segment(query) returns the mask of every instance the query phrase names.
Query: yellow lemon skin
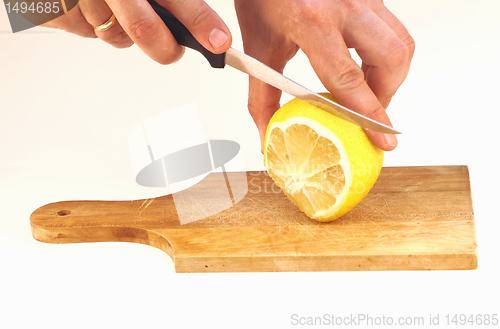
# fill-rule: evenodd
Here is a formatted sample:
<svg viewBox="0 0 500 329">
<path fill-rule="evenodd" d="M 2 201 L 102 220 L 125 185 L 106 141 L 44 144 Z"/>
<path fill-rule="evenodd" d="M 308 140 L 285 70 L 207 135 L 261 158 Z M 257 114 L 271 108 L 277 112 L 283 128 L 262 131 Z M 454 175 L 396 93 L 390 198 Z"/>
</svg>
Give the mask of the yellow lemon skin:
<svg viewBox="0 0 500 329">
<path fill-rule="evenodd" d="M 271 175 L 272 169 L 268 160 L 268 150 L 271 131 L 277 127 L 285 125 L 291 120 L 295 122 L 302 120 L 320 125 L 336 137 L 336 145 L 343 157 L 347 157 L 344 162 L 349 167 L 344 169 L 346 176 L 346 191 L 341 198 L 337 199 L 335 204 L 330 212 L 315 216 L 314 214 L 306 213 L 309 217 L 321 222 L 327 222 L 332 221 L 342 216 L 351 210 L 364 199 L 371 189 L 379 176 L 382 167 L 384 156 L 384 152 L 373 144 L 369 139 L 362 128 L 357 125 L 327 112 L 307 102 L 298 99 L 294 99 L 283 106 L 273 115 L 267 128 L 264 144 L 264 163 Z M 303 211 L 303 207 L 290 195 L 285 190 L 284 193 Z"/>
</svg>

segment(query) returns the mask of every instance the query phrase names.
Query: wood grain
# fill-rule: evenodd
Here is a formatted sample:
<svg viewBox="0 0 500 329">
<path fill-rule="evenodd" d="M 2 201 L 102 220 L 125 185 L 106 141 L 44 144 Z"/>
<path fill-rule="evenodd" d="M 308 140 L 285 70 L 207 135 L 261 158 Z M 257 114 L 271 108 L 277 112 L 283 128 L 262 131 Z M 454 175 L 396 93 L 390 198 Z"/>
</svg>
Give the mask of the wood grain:
<svg viewBox="0 0 500 329">
<path fill-rule="evenodd" d="M 468 171 L 466 166 L 441 166 L 437 167 L 408 167 L 384 168 L 378 182 L 365 200 L 347 215 L 332 223 L 317 223 L 296 209 L 263 172 L 250 172 L 245 175 L 228 173 L 233 179 L 247 179 L 248 191 L 244 199 L 229 209 L 195 222 L 181 225 L 171 196 L 135 201 L 70 201 L 54 203 L 39 208 L 31 215 L 31 225 L 34 238 L 43 242 L 60 243 L 109 241 L 127 241 L 147 244 L 162 249 L 172 257 L 177 272 L 276 271 L 389 270 L 426 270 L 475 269 L 477 265 L 475 234 Z M 211 174 L 196 187 L 211 202 L 218 202 L 215 182 L 220 181 L 220 174 Z"/>
</svg>

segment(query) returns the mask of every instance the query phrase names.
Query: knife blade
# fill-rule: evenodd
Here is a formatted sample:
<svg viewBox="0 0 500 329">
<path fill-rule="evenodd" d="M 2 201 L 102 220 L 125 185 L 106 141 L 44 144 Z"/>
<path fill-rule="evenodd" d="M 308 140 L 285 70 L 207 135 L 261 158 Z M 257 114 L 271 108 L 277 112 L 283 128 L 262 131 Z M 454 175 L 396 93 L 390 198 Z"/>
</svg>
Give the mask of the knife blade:
<svg viewBox="0 0 500 329">
<path fill-rule="evenodd" d="M 268 84 L 289 94 L 313 104 L 330 113 L 341 117 L 355 123 L 364 128 L 384 133 L 396 134 L 400 134 L 400 132 L 389 126 L 367 117 L 352 110 L 338 103 L 312 91 L 296 82 L 290 79 L 263 63 L 250 56 L 243 53 L 233 48 L 229 48 L 225 55 L 225 64 L 229 65 Z"/>
<path fill-rule="evenodd" d="M 227 53 L 219 54 L 212 53 L 200 44 L 180 21 L 166 9 L 153 0 L 148 0 L 155 11 L 168 27 L 179 44 L 195 50 L 201 53 L 209 62 L 212 67 L 217 68 L 224 68 L 226 64 L 238 70 L 256 78 L 272 86 L 298 98 L 313 104 L 326 111 L 334 115 L 339 116 L 364 128 L 383 133 L 396 134 L 400 134 L 400 132 L 390 126 L 377 121 L 352 110 L 338 103 L 310 90 L 256 59 L 233 48 L 228 49 Z"/>
</svg>

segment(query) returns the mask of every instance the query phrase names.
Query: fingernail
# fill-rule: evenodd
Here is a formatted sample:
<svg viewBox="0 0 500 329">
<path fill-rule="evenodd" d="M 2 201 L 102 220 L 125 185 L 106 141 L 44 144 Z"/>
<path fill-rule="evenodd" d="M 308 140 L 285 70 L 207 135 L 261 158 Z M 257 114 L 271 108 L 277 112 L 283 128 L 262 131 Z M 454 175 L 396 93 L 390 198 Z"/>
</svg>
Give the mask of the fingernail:
<svg viewBox="0 0 500 329">
<path fill-rule="evenodd" d="M 397 146 L 397 139 L 395 135 L 391 134 L 384 134 L 384 138 L 386 143 L 389 147 L 393 147 Z"/>
<path fill-rule="evenodd" d="M 228 40 L 228 35 L 224 32 L 221 30 L 217 28 L 215 28 L 210 32 L 209 37 L 209 41 L 213 48 L 217 49 L 223 46 Z"/>
</svg>

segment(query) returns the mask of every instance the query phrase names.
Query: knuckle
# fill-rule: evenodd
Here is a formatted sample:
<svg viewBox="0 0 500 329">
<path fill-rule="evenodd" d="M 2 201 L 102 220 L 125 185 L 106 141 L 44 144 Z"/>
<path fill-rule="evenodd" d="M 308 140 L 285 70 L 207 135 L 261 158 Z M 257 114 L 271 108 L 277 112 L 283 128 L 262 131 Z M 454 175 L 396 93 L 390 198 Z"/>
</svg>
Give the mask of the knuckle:
<svg viewBox="0 0 500 329">
<path fill-rule="evenodd" d="M 410 58 L 411 57 L 412 57 L 415 51 L 416 45 L 414 38 L 411 35 L 407 34 L 406 37 L 404 37 L 402 41 L 404 42 L 408 50 Z"/>
<path fill-rule="evenodd" d="M 190 26 L 192 27 L 190 28 L 196 28 L 200 26 L 202 26 L 211 18 L 212 14 L 211 10 L 204 6 L 202 6 L 192 17 Z"/>
<path fill-rule="evenodd" d="M 117 32 L 113 33 L 110 35 L 103 38 L 104 40 L 112 45 L 117 48 L 125 48 L 129 47 L 133 44 L 131 40 L 124 30 Z"/>
<path fill-rule="evenodd" d="M 68 31 L 76 34 L 82 37 L 87 38 L 95 38 L 97 37 L 93 30 L 89 29 L 81 28 L 83 29 L 76 29 L 73 31 Z"/>
<path fill-rule="evenodd" d="M 358 66 L 350 61 L 347 61 L 342 63 L 337 64 L 337 73 L 334 77 L 335 80 L 333 84 L 337 89 L 346 90 L 350 90 L 355 89 L 361 86 L 364 82 L 364 75 Z"/>
<path fill-rule="evenodd" d="M 253 117 L 257 114 L 259 113 L 259 107 L 254 100 L 249 98 L 247 103 L 247 107 L 249 111 L 249 112 L 252 116 Z"/>
<path fill-rule="evenodd" d="M 78 27 L 79 28 L 75 28 L 71 29 L 72 28 L 65 29 L 65 31 L 78 35 L 85 38 L 97 38 L 96 34 L 95 33 L 91 28 L 87 28 L 83 27 L 82 28 Z"/>
<path fill-rule="evenodd" d="M 410 57 L 409 53 L 409 49 L 407 47 L 405 43 L 398 39 L 392 46 L 388 47 L 389 51 L 386 57 L 386 61 L 389 66 L 394 67 L 398 67 L 404 65 L 408 62 Z"/>
<path fill-rule="evenodd" d="M 123 49 L 128 48 L 133 45 L 131 44 L 133 43 L 127 42 L 122 42 L 120 43 L 116 43 L 112 44 L 115 48 L 119 49 Z"/>
<path fill-rule="evenodd" d="M 357 9 L 358 7 L 359 9 L 359 1 L 353 0 L 340 0 L 341 5 L 346 9 L 349 11 L 352 11 Z"/>
<path fill-rule="evenodd" d="M 125 31 L 122 31 L 124 30 L 118 32 L 113 36 L 113 40 L 117 42 L 121 42 L 128 41 L 129 39 L 129 38 Z"/>
<path fill-rule="evenodd" d="M 268 124 L 269 119 L 266 121 L 265 117 L 262 112 L 261 108 L 249 103 L 248 105 L 248 109 L 251 116 L 253 120 L 257 127 L 264 127 Z"/>
<path fill-rule="evenodd" d="M 109 42 L 116 48 L 122 49 L 124 48 L 128 48 L 133 45 L 133 42 L 128 38 L 125 38 L 121 39 L 116 39 Z"/>
<path fill-rule="evenodd" d="M 375 6 L 377 6 L 384 5 L 384 1 L 382 0 L 366 0 L 366 2 L 370 7 Z"/>
<path fill-rule="evenodd" d="M 267 104 L 251 99 L 249 99 L 247 104 L 248 110 L 254 121 L 258 126 L 266 125 L 269 120 L 271 114 L 275 112 L 271 109 L 279 108 L 279 103 L 278 105 L 274 104 Z"/>
<path fill-rule="evenodd" d="M 148 18 L 144 18 L 133 22 L 129 26 L 129 32 L 132 38 L 136 40 L 143 40 L 155 35 L 156 28 L 156 21 L 152 19 Z"/>
<path fill-rule="evenodd" d="M 174 60 L 170 57 L 163 56 L 165 57 L 161 57 L 157 59 L 156 58 L 156 62 L 162 65 L 167 65 L 171 64 L 175 62 L 175 60 Z"/>
<path fill-rule="evenodd" d="M 301 1 L 300 1 L 298 9 L 299 13 L 299 17 L 306 22 L 319 23 L 323 21 L 321 14 L 322 10 L 318 10 L 319 5 L 317 0 L 303 0 Z"/>
<path fill-rule="evenodd" d="M 376 106 L 376 107 L 371 109 L 366 112 L 366 115 L 372 118 L 378 119 L 381 116 L 385 116 L 386 114 L 385 110 L 383 106 Z"/>
<path fill-rule="evenodd" d="M 389 51 L 386 57 L 387 64 L 392 67 L 397 67 L 407 65 L 413 56 L 415 49 L 415 42 L 413 38 L 408 34 L 408 35 L 397 41 L 392 46 L 388 47 Z"/>
<path fill-rule="evenodd" d="M 176 62 L 182 57 L 184 52 L 184 48 L 169 48 L 169 51 L 162 53 L 161 56 L 155 59 L 159 64 L 166 65 L 171 64 Z"/>
</svg>

